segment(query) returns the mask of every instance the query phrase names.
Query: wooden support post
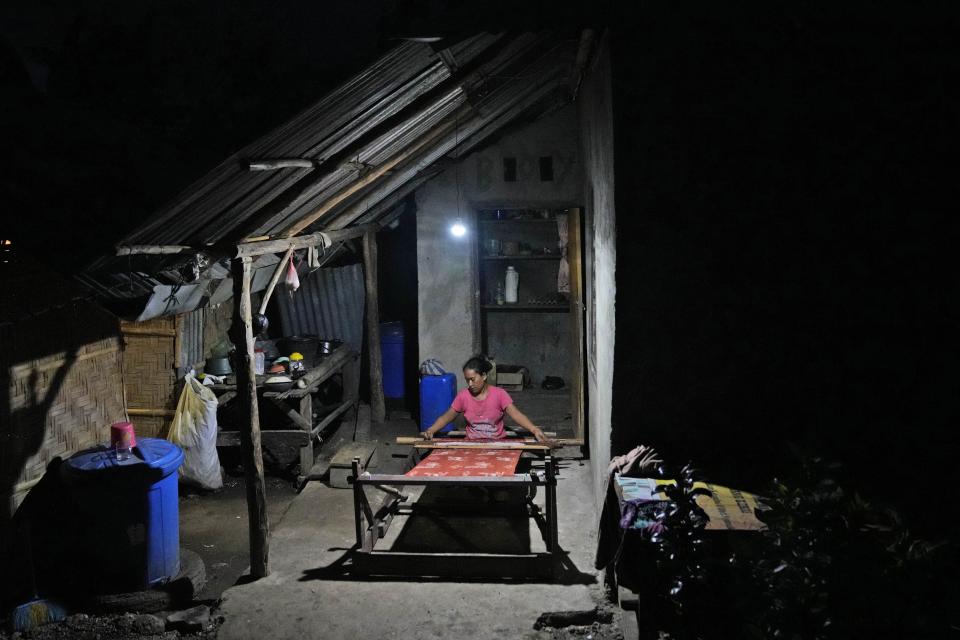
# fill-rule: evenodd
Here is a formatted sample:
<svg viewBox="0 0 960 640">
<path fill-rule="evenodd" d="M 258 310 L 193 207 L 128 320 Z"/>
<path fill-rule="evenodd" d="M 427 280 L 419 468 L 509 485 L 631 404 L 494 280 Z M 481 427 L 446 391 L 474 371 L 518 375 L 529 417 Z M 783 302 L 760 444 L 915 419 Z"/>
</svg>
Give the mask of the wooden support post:
<svg viewBox="0 0 960 640">
<path fill-rule="evenodd" d="M 569 269 L 570 326 L 570 356 L 569 381 L 571 408 L 575 438 L 583 439 L 585 435 L 585 410 L 584 367 L 585 358 L 584 335 L 585 318 L 582 286 L 581 223 L 581 213 L 579 208 L 568 209 L 567 222 L 567 258 Z"/>
<path fill-rule="evenodd" d="M 380 341 L 377 274 L 378 266 L 376 232 L 371 230 L 364 234 L 363 239 L 365 271 L 367 329 L 370 379 L 370 391 L 371 421 L 377 423 L 383 423 L 385 419 L 385 404 L 383 386 L 382 358 Z"/>
<path fill-rule="evenodd" d="M 361 503 L 364 495 L 362 486 L 358 481 L 361 472 L 360 465 L 360 459 L 356 457 L 352 460 L 353 483 L 354 503 L 355 527 L 357 546 L 357 550 L 364 550 L 364 527 L 362 519 Z"/>
<path fill-rule="evenodd" d="M 557 483 L 555 473 L 554 462 L 551 456 L 547 455 L 545 461 L 547 484 L 545 492 L 545 502 L 547 526 L 547 537 L 546 541 L 547 551 L 552 554 L 559 553 L 558 526 L 557 499 L 556 487 Z"/>
<path fill-rule="evenodd" d="M 360 358 L 358 355 L 353 358 L 343 367 L 342 384 L 345 402 L 348 398 L 353 400 L 353 417 L 355 423 L 358 418 L 358 414 L 360 401 L 359 389 L 360 375 Z"/>
<path fill-rule="evenodd" d="M 301 470 L 300 475 L 306 477 L 309 475 L 314 463 L 313 428 L 312 395 L 308 393 L 301 398 L 299 402 L 299 413 L 306 422 L 306 430 L 310 439 L 307 445 L 300 450 Z"/>
<path fill-rule="evenodd" d="M 251 573 L 252 578 L 262 578 L 269 574 L 268 562 L 269 550 L 269 525 L 266 508 L 264 475 L 254 361 L 254 342 L 250 293 L 251 258 L 234 258 L 231 263 L 234 292 L 234 314 L 230 334 L 236 349 L 236 367 L 237 389 L 241 412 L 248 419 L 241 426 L 241 444 L 246 483 L 249 530 L 249 542 Z"/>
</svg>

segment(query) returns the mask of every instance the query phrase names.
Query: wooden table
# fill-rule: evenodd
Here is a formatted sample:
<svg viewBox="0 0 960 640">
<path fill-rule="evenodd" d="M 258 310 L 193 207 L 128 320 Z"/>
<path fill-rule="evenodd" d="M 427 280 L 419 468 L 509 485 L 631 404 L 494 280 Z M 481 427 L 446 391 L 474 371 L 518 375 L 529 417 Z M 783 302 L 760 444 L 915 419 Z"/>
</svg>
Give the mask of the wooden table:
<svg viewBox="0 0 960 640">
<path fill-rule="evenodd" d="M 297 481 L 302 483 L 310 472 L 314 461 L 314 446 L 320 433 L 330 424 L 349 409 L 357 410 L 358 401 L 359 363 L 358 354 L 345 345 L 341 345 L 320 361 L 296 382 L 303 382 L 302 387 L 297 384 L 285 392 L 262 391 L 261 397 L 279 408 L 296 428 L 290 429 L 262 429 L 261 434 L 262 446 L 266 449 L 281 442 L 289 443 L 291 439 L 300 445 L 300 474 Z M 343 380 L 343 398 L 340 404 L 315 424 L 313 418 L 313 396 L 324 382 L 341 373 Z M 230 403 L 237 395 L 235 380 L 209 387 L 218 395 L 219 406 L 224 406 Z M 240 446 L 240 431 L 219 430 L 217 446 Z M 265 380 L 273 376 L 257 375 L 257 389 L 263 389 Z"/>
</svg>

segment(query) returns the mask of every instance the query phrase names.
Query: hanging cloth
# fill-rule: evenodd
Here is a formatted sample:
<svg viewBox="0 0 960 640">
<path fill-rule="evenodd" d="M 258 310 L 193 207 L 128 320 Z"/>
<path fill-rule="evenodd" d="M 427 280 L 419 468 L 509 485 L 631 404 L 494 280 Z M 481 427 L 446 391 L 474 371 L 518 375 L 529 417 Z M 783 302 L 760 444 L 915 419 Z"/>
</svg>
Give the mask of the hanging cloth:
<svg viewBox="0 0 960 640">
<path fill-rule="evenodd" d="M 561 258 L 558 269 L 557 286 L 557 292 L 570 294 L 570 280 L 569 265 L 567 257 L 568 233 L 568 218 L 567 214 L 557 214 L 557 223 L 559 239 L 558 243 L 561 253 Z"/>
</svg>

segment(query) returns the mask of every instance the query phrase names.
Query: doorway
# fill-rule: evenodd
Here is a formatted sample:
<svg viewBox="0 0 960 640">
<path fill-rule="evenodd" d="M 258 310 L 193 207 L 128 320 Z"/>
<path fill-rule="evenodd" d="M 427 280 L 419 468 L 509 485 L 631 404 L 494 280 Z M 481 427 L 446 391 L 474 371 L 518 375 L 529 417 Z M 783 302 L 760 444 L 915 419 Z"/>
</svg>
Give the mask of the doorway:
<svg viewBox="0 0 960 640">
<path fill-rule="evenodd" d="M 584 335 L 582 288 L 582 215 L 580 208 L 488 208 L 479 210 L 477 216 L 477 240 L 480 334 L 482 349 L 497 364 L 497 384 L 508 391 L 518 407 L 537 425 L 561 438 L 584 441 L 583 339 Z"/>
</svg>

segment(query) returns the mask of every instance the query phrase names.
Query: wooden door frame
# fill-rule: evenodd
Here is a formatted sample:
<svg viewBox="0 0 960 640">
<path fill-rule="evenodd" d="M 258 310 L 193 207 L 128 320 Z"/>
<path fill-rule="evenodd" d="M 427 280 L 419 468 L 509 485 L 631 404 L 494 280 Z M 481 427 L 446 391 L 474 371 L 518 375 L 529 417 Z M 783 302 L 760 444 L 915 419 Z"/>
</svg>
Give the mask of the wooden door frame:
<svg viewBox="0 0 960 640">
<path fill-rule="evenodd" d="M 571 392 L 571 414 L 573 421 L 575 438 L 585 442 L 586 430 L 585 416 L 586 396 L 584 381 L 585 360 L 584 339 L 584 319 L 585 308 L 583 300 L 583 218 L 581 206 L 567 209 L 567 259 L 569 271 L 570 294 L 570 346 L 571 370 L 570 374 Z"/>
</svg>

